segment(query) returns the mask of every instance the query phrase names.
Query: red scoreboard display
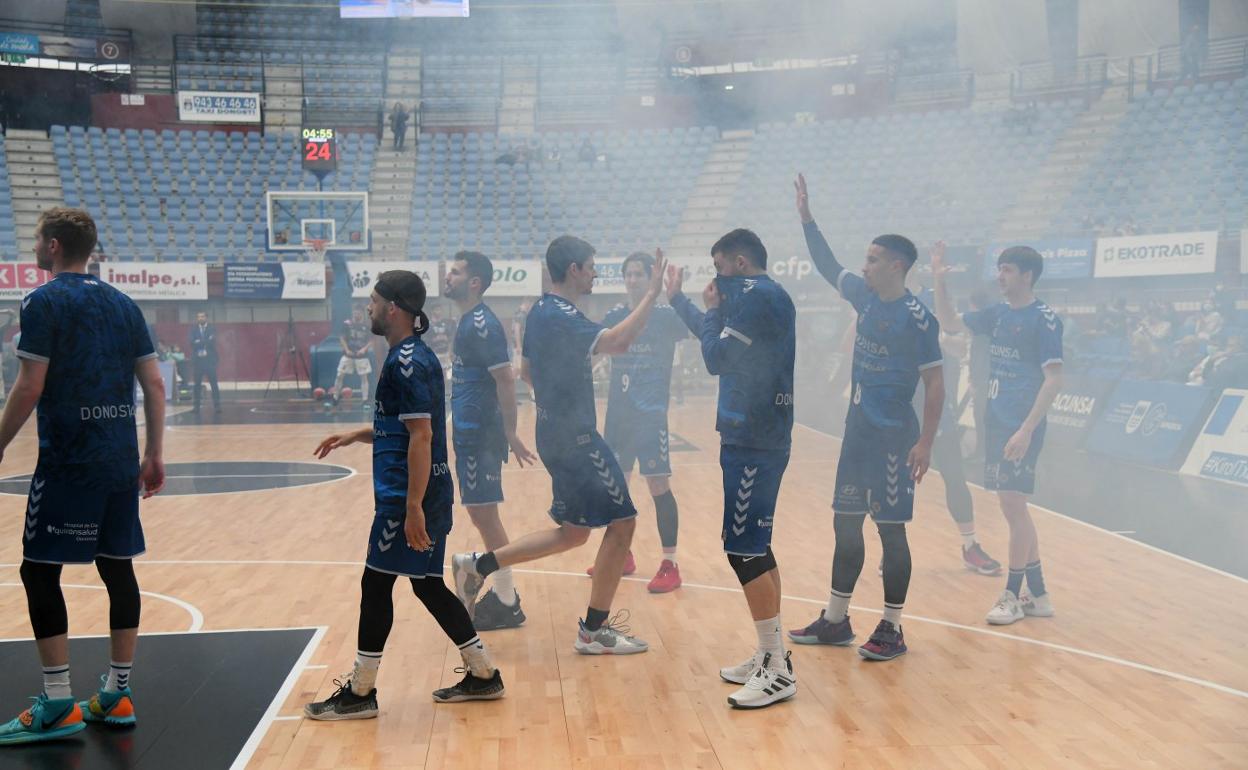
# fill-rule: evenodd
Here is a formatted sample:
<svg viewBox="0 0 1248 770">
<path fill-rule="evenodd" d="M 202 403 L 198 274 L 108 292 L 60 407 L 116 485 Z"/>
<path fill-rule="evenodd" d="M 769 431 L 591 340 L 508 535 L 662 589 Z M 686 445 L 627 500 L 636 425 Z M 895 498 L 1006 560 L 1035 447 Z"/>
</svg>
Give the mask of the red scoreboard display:
<svg viewBox="0 0 1248 770">
<path fill-rule="evenodd" d="M 331 128 L 316 128 L 304 127 L 301 132 L 302 140 L 302 165 L 304 169 L 314 173 L 323 174 L 336 170 L 338 159 L 338 149 L 335 130 Z"/>
</svg>

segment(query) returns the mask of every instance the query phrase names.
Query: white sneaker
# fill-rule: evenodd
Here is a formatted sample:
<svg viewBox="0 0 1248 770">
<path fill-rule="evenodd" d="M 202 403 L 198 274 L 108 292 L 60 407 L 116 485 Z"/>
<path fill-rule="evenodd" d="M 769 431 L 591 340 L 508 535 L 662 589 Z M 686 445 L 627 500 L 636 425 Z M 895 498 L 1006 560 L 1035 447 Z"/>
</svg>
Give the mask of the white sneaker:
<svg viewBox="0 0 1248 770">
<path fill-rule="evenodd" d="M 1046 593 L 1042 596 L 1036 597 L 1026 594 L 1020 595 L 1020 602 L 1024 615 L 1031 617 L 1053 617 L 1056 613 L 1051 601 L 1050 595 Z"/>
<path fill-rule="evenodd" d="M 735 666 L 721 668 L 719 673 L 722 679 L 727 682 L 742 685 L 746 684 L 757 669 L 763 666 L 764 653 L 756 651 L 749 659 Z"/>
<path fill-rule="evenodd" d="M 574 648 L 577 653 L 589 655 L 620 655 L 641 653 L 648 650 L 648 644 L 641 639 L 628 635 L 629 628 L 625 623 L 630 615 L 623 609 L 597 630 L 589 631 L 582 620 L 579 624 L 578 635 Z"/>
<path fill-rule="evenodd" d="M 771 658 L 770 653 L 764 656 L 763 663 L 751 676 L 744 686 L 728 698 L 728 703 L 735 708 L 746 709 L 762 708 L 792 697 L 796 694 L 797 688 L 790 658 L 791 652 L 785 655 L 783 668 L 770 668 Z"/>
<path fill-rule="evenodd" d="M 467 610 L 470 618 L 474 615 L 477 596 L 484 583 L 484 579 L 477 573 L 475 564 L 477 553 L 458 553 L 453 555 L 451 560 L 454 586 L 456 594 Z"/>
<path fill-rule="evenodd" d="M 986 616 L 987 623 L 994 625 L 1008 625 L 1023 619 L 1025 615 L 1020 601 L 1009 589 L 1003 591 L 996 603 Z"/>
</svg>

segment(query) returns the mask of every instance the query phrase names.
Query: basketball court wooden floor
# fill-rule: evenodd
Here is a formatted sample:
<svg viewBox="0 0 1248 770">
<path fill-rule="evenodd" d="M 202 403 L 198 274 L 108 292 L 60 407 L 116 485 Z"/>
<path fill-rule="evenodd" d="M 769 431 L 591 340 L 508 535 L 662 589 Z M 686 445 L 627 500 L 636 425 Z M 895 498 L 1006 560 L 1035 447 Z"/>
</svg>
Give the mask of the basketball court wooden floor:
<svg viewBox="0 0 1248 770">
<path fill-rule="evenodd" d="M 659 559 L 652 507 L 639 478 L 631 487 L 641 513 L 634 547 L 640 573 L 622 584 L 615 609 L 630 609 L 632 630 L 652 644 L 650 653 L 617 659 L 578 656 L 571 639 L 587 599 L 590 548 L 527 565 L 515 576 L 529 620 L 524 628 L 485 635 L 508 686 L 505 700 L 435 707 L 428 693 L 457 679 L 458 656 L 403 583 L 396 590 L 396 621 L 378 681 L 382 713 L 378 720 L 326 724 L 301 720 L 302 703 L 328 695 L 353 660 L 360 571 L 371 514 L 370 448 L 350 447 L 327 458 L 355 473 L 325 469 L 324 481 L 234 493 L 161 496 L 142 505 L 149 552 L 138 563 L 146 632 L 311 628 L 306 649 L 284 672 L 268 711 L 255 710 L 252 732 L 234 764 L 254 768 L 692 767 L 757 768 L 1244 768 L 1248 761 L 1248 582 L 1045 511 L 1036 511 L 1047 578 L 1059 614 L 997 629 L 982 622 L 1003 581 L 964 572 L 938 475 L 922 483 L 912 535 L 914 574 L 904 624 L 910 654 L 890 663 L 867 663 L 851 648 L 793 647 L 799 693 L 789 702 L 758 712 L 731 711 L 716 668 L 747 657 L 756 642 L 742 596 L 719 548 L 720 485 L 711 402 L 699 401 L 674 409 L 671 428 L 697 449 L 673 455 L 675 492 L 681 507 L 680 559 L 685 586 L 674 594 L 650 596 L 644 588 Z M 839 441 L 799 426 L 778 512 L 774 544 L 785 582 L 784 626 L 801 626 L 816 617 L 828 591 L 832 546 L 830 495 Z M 169 462 L 243 461 L 303 462 L 330 424 L 172 426 L 166 443 Z M 0 494 L 0 638 L 19 639 L 30 635 L 18 572 L 24 500 Z M 548 526 L 549 485 L 543 470 L 506 469 L 504 519 L 513 534 Z M 74 637 L 107 633 L 107 609 L 93 568 L 72 567 L 64 577 Z M 874 627 L 882 601 L 877 540 L 869 527 L 867 564 L 850 610 L 861 642 Z M 989 495 L 975 489 L 979 537 L 993 555 L 1005 556 L 1006 528 Z M 145 665 L 142 642 L 134 678 L 142 735 L 144 703 L 155 704 L 166 666 Z M 3 476 L 30 472 L 36 448 L 32 421 L 4 457 Z M 466 515 L 458 509 L 452 551 L 481 546 Z M 74 672 L 75 691 L 85 697 L 100 671 L 78 659 Z M 4 688 L 4 718 L 24 707 L 26 693 Z M 249 636 L 239 633 L 235 654 L 246 657 Z M 531 437 L 531 406 L 522 409 L 523 430 Z M 256 475 L 282 475 L 282 466 L 261 466 Z M 193 726 L 211 741 L 214 720 Z M 38 675 L 33 651 L 18 663 Z M 226 697 L 215 708 L 227 715 L 235 704 Z M 68 758 L 42 767 L 79 767 Z M 107 766 L 128 767 L 124 752 Z"/>
</svg>

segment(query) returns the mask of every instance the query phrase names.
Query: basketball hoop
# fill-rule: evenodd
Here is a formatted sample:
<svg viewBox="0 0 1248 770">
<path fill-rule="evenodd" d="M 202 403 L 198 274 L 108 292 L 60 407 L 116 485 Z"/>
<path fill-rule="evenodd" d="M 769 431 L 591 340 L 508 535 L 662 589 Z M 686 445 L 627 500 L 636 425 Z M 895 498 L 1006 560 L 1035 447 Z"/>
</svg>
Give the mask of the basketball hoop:
<svg viewBox="0 0 1248 770">
<path fill-rule="evenodd" d="M 324 262 L 329 245 L 328 239 L 305 239 L 303 243 L 305 247 L 305 254 L 311 262 Z"/>
</svg>

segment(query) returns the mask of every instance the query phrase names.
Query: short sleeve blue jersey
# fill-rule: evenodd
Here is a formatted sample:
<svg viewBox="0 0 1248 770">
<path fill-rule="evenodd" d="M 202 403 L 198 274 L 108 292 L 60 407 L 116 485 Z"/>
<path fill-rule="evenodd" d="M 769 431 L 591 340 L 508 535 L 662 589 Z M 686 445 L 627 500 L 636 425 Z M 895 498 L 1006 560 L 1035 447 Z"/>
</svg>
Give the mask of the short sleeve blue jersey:
<svg viewBox="0 0 1248 770">
<path fill-rule="evenodd" d="M 644 329 L 625 354 L 613 356 L 611 360 L 611 379 L 607 409 L 628 408 L 645 413 L 665 413 L 669 405 L 672 368 L 676 344 L 689 336 L 689 332 L 673 308 L 663 305 L 654 307 Z M 604 319 L 606 327 L 613 327 L 625 319 L 631 311 L 627 305 L 621 304 L 611 310 Z"/>
<path fill-rule="evenodd" d="M 596 412 L 592 377 L 591 356 L 599 338 L 607 328 L 590 320 L 575 305 L 556 295 L 546 293 L 534 304 L 527 317 L 522 346 L 523 356 L 528 359 L 537 413 L 536 444 L 539 455 L 558 456 L 574 450 L 577 446 L 588 442 L 596 429 Z"/>
<path fill-rule="evenodd" d="M 1019 426 L 1024 422 L 1034 403 L 1044 379 L 1044 366 L 1062 362 L 1062 345 L 1063 325 L 1056 313 L 1043 302 L 1038 300 L 1017 310 L 1004 303 L 963 314 L 963 322 L 972 333 L 990 337 L 989 407 L 993 416 L 1008 426 Z"/>
<path fill-rule="evenodd" d="M 502 324 L 489 307 L 482 302 L 461 317 L 454 337 L 451 399 L 454 446 L 502 452 L 508 449 L 493 371 L 510 365 L 509 349 Z"/>
</svg>

